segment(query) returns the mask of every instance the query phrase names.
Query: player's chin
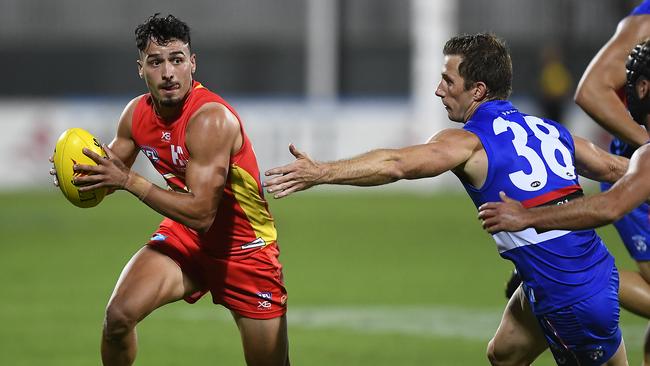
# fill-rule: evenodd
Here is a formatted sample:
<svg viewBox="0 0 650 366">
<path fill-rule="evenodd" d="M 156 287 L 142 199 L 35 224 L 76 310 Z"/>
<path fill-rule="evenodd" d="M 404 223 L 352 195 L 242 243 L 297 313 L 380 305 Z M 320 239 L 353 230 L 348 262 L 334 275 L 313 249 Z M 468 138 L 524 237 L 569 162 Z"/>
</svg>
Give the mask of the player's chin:
<svg viewBox="0 0 650 366">
<path fill-rule="evenodd" d="M 454 115 L 452 111 L 450 110 L 448 110 L 448 119 L 453 122 L 463 122 L 463 118 L 459 116 Z"/>
<path fill-rule="evenodd" d="M 178 97 L 162 97 L 159 102 L 162 106 L 169 107 L 173 107 L 178 105 L 182 102 L 182 98 Z"/>
</svg>

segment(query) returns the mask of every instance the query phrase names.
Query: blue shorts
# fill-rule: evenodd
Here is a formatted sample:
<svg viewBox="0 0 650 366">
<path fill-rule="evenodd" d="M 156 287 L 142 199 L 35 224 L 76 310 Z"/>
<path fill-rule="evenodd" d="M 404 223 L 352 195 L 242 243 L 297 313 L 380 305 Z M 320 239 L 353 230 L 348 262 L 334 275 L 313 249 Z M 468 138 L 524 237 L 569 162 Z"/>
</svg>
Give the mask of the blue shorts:
<svg viewBox="0 0 650 366">
<path fill-rule="evenodd" d="M 619 284 L 618 271 L 614 268 L 607 288 L 584 300 L 572 305 L 553 312 L 536 316 L 539 322 L 555 359 L 558 365 L 601 365 L 611 358 L 617 351 L 622 339 L 621 331 L 619 327 L 619 311 L 618 290 Z"/>
<path fill-rule="evenodd" d="M 631 257 L 637 261 L 650 261 L 650 250 L 647 249 L 650 242 L 650 207 L 647 203 L 643 203 L 638 207 L 633 210 L 614 223 L 617 230 Z M 601 190 L 606 191 L 612 185 L 608 183 L 601 183 Z"/>
</svg>

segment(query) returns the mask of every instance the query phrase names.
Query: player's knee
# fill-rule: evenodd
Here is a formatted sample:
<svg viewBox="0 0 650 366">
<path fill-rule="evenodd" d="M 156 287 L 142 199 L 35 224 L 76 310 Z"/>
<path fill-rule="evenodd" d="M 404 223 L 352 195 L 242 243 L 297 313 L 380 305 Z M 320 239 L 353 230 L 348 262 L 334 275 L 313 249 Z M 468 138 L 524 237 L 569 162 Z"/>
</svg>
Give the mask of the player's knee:
<svg viewBox="0 0 650 366">
<path fill-rule="evenodd" d="M 288 348 L 284 345 L 279 344 L 275 347 L 252 347 L 249 345 L 244 347 L 244 353 L 247 366 L 284 366 L 289 365 Z"/>
<path fill-rule="evenodd" d="M 121 307 L 111 304 L 106 310 L 104 324 L 104 335 L 107 340 L 120 340 L 131 332 L 137 323 L 137 320 Z"/>
<path fill-rule="evenodd" d="M 487 348 L 487 357 L 491 365 L 496 366 L 505 366 L 516 365 L 521 364 L 512 356 L 516 353 L 510 350 L 499 347 L 493 337 L 489 342 Z"/>
<path fill-rule="evenodd" d="M 489 342 L 487 348 L 487 357 L 491 365 L 498 365 L 498 357 L 495 349 L 494 342 L 494 338 L 492 338 Z"/>
</svg>

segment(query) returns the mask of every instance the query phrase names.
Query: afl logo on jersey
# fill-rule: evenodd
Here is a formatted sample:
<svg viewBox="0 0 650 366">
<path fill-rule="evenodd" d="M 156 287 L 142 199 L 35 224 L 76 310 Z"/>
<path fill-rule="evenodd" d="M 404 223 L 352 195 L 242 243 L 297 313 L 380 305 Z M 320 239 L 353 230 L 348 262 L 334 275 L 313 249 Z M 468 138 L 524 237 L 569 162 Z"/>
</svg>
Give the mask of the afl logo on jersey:
<svg viewBox="0 0 650 366">
<path fill-rule="evenodd" d="M 143 153 L 151 162 L 156 163 L 159 159 L 158 153 L 157 153 L 156 149 L 153 148 L 148 146 L 143 146 L 142 145 L 141 150 Z"/>
<path fill-rule="evenodd" d="M 541 182 L 539 181 L 533 181 L 530 185 L 532 186 L 530 187 L 536 188 L 540 186 L 541 184 Z"/>
</svg>

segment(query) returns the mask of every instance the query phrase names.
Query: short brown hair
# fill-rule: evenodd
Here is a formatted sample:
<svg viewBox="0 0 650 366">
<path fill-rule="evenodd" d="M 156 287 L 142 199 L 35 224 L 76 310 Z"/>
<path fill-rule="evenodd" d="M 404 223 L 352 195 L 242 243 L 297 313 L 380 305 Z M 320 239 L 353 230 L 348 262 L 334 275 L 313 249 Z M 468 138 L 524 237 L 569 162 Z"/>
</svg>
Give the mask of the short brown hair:
<svg viewBox="0 0 650 366">
<path fill-rule="evenodd" d="M 488 98 L 493 99 L 507 99 L 512 91 L 512 61 L 507 47 L 504 42 L 493 34 L 487 33 L 480 33 L 472 35 L 466 34 L 454 37 L 447 41 L 443 50 L 443 55 L 458 55 L 462 57 L 459 67 L 459 74 L 465 81 L 464 89 L 469 89 L 473 84 L 480 81 L 485 83 L 488 89 Z"/>
</svg>

